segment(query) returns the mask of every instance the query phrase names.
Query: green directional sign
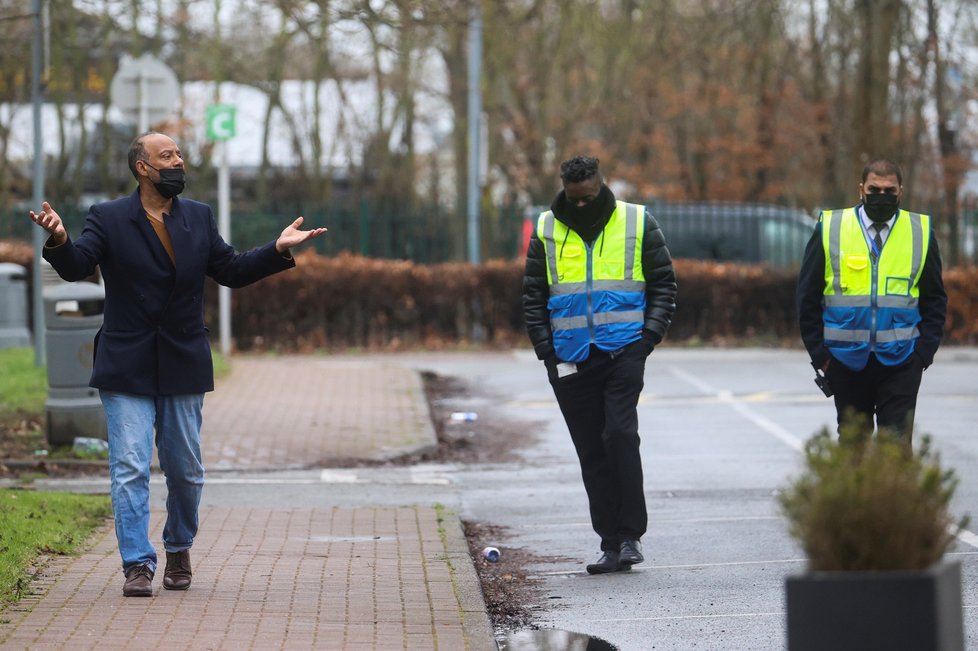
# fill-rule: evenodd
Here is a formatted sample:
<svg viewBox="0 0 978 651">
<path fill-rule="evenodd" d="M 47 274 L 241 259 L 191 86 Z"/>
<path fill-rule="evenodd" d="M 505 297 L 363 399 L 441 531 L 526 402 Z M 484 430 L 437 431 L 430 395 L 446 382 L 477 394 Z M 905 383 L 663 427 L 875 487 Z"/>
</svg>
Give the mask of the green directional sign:
<svg viewBox="0 0 978 651">
<path fill-rule="evenodd" d="M 236 113 L 236 107 L 229 105 L 218 104 L 206 106 L 207 139 L 211 141 L 222 141 L 230 139 L 235 135 L 236 129 L 235 119 Z"/>
</svg>

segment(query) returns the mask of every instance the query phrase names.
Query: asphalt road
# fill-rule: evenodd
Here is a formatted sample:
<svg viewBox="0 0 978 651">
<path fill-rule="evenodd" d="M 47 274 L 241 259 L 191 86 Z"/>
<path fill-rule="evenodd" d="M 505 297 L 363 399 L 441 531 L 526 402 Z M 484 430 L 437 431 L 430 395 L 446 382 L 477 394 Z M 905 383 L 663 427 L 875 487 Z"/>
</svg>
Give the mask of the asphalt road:
<svg viewBox="0 0 978 651">
<path fill-rule="evenodd" d="M 646 388 L 639 406 L 650 529 L 644 540 L 647 562 L 628 573 L 590 577 L 582 566 L 597 557 L 598 538 L 590 529 L 585 498 L 573 449 L 541 366 L 528 352 L 491 356 L 426 356 L 404 358 L 417 367 L 465 378 L 495 398 L 470 401 L 466 410 L 494 412 L 497 406 L 518 421 L 535 421 L 539 442 L 523 451 L 523 463 L 463 468 L 453 473 L 463 517 L 507 526 L 512 537 L 504 543 L 558 559 L 529 569 L 542 580 L 544 596 L 536 623 L 605 639 L 623 650 L 672 649 L 760 650 L 785 648 L 784 577 L 804 570 L 804 555 L 788 534 L 773 495 L 799 470 L 803 442 L 825 425 L 834 428 L 835 408 L 815 387 L 806 357 L 801 351 L 664 349 L 654 352 L 646 371 Z M 974 436 L 978 410 L 978 350 L 947 348 L 925 374 L 918 407 L 917 436 L 930 432 L 944 462 L 958 470 L 961 480 L 954 503 L 954 512 L 978 514 L 978 438 Z M 962 561 L 967 649 L 978 649 L 978 538 L 966 534 L 948 557 Z"/>
<path fill-rule="evenodd" d="M 639 413 L 650 525 L 644 543 L 647 562 L 626 573 L 591 577 L 583 569 L 598 556 L 598 538 L 591 530 L 576 456 L 541 365 L 529 351 L 385 355 L 386 360 L 463 379 L 476 389 L 470 398 L 456 403 L 459 411 L 474 411 L 500 428 L 511 422 L 527 430 L 535 441 L 517 451 L 514 461 L 481 465 L 435 464 L 401 467 L 326 469 L 257 474 L 209 473 L 204 505 L 274 506 L 443 504 L 466 519 L 506 526 L 507 537 L 497 545 L 503 551 L 524 547 L 545 560 L 526 569 L 541 582 L 541 598 L 535 613 L 535 625 L 600 637 L 624 651 L 655 649 L 776 650 L 785 648 L 784 578 L 804 570 L 804 556 L 787 532 L 773 495 L 800 469 L 802 443 L 823 426 L 834 427 L 834 407 L 813 385 L 811 369 L 803 352 L 753 349 L 656 349 L 649 361 Z M 978 350 L 944 348 L 925 375 L 918 406 L 917 435 L 931 433 L 944 462 L 957 470 L 961 480 L 954 502 L 954 513 L 970 512 L 978 521 Z M 967 649 L 978 650 L 978 536 L 968 532 L 948 556 L 962 563 Z M 100 482 L 45 482 L 51 489 L 104 490 Z"/>
</svg>

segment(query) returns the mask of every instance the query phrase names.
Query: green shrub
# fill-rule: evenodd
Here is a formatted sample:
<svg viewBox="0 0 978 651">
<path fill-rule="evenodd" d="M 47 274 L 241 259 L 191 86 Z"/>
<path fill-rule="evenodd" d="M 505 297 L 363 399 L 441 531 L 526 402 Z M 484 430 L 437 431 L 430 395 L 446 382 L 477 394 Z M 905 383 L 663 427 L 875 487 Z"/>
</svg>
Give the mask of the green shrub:
<svg viewBox="0 0 978 651">
<path fill-rule="evenodd" d="M 958 482 L 953 470 L 941 468 L 939 457 L 931 448 L 930 437 L 924 436 L 916 454 L 891 438 L 880 437 L 864 442 L 836 441 L 826 428 L 806 442 L 804 471 L 779 496 L 780 505 L 790 524 L 790 532 L 801 544 L 808 557 L 810 571 L 877 571 L 926 569 L 939 561 L 959 530 L 967 525 L 967 516 L 956 523 L 947 509 Z"/>
</svg>

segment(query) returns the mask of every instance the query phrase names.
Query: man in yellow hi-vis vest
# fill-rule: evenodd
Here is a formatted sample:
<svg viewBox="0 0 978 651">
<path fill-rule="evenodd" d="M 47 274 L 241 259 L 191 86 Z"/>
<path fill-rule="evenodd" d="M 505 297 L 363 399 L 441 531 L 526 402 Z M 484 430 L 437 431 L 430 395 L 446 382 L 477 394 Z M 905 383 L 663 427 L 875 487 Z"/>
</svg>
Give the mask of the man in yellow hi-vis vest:
<svg viewBox="0 0 978 651">
<path fill-rule="evenodd" d="M 900 439 L 905 446 L 911 448 L 914 413 L 922 373 L 931 363 L 943 337 L 947 300 L 942 278 L 942 265 L 931 217 L 899 208 L 903 190 L 901 169 L 892 161 L 878 160 L 865 166 L 859 188 L 862 203 L 852 208 L 823 212 L 807 247 L 800 272 L 797 297 L 800 331 L 816 372 L 816 380 L 828 395 L 834 395 L 840 435 L 852 431 L 859 440 L 872 435 L 874 425 Z"/>
<path fill-rule="evenodd" d="M 562 189 L 548 210 L 542 213 L 528 247 L 522 298 L 528 332 L 538 358 L 545 362 L 548 376 L 577 452 L 588 497 L 592 526 L 601 539 L 599 560 L 586 568 L 590 574 L 623 571 L 644 560 L 640 540 L 647 528 L 637 411 L 647 357 L 665 335 L 675 309 L 676 282 L 671 259 L 660 229 L 644 206 L 618 201 L 603 181 L 596 158 L 579 156 L 561 163 Z"/>
</svg>

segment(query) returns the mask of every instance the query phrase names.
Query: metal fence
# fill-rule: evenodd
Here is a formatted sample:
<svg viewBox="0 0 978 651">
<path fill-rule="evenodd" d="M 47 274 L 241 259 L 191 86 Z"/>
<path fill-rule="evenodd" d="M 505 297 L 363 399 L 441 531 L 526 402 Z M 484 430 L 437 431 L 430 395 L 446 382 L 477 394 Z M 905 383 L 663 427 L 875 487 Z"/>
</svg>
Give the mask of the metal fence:
<svg viewBox="0 0 978 651">
<path fill-rule="evenodd" d="M 371 257 L 412 260 L 419 263 L 435 263 L 465 259 L 466 251 L 464 236 L 467 227 L 464 221 L 438 207 L 422 207 L 412 211 L 380 208 L 365 202 L 356 205 L 322 208 L 290 214 L 231 210 L 231 242 L 238 250 L 245 250 L 271 241 L 301 213 L 305 218 L 304 227 L 325 226 L 329 229 L 327 235 L 306 245 L 323 254 L 333 254 L 344 251 Z M 481 259 L 510 259 L 522 255 L 523 235 L 523 212 L 516 209 L 502 209 L 481 218 Z M 26 210 L 0 212 L 0 239 L 31 240 L 32 224 Z M 87 207 L 56 206 L 71 236 L 79 236 L 84 226 Z"/>
<path fill-rule="evenodd" d="M 777 205 L 709 202 L 676 202 L 652 201 L 647 206 L 662 228 L 673 257 L 751 263 L 765 263 L 779 267 L 797 267 L 818 215 Z M 422 264 L 466 260 L 465 220 L 436 206 L 422 207 L 410 211 L 376 206 L 365 200 L 353 206 L 334 206 L 303 212 L 306 226 L 327 226 L 328 234 L 308 245 L 324 255 L 345 251 L 371 257 L 411 260 Z M 541 207 L 500 209 L 481 216 L 481 260 L 521 258 Z M 232 211 L 232 245 L 243 250 L 271 241 L 297 214 Z M 933 211 L 933 215 L 946 265 L 974 263 L 978 256 L 978 208 L 963 209 L 954 243 L 950 241 L 948 225 Z M 9 211 L 0 218 L 0 238 L 30 241 L 32 224 L 24 211 Z M 82 230 L 87 208 L 58 207 L 70 233 L 77 236 Z"/>
</svg>

